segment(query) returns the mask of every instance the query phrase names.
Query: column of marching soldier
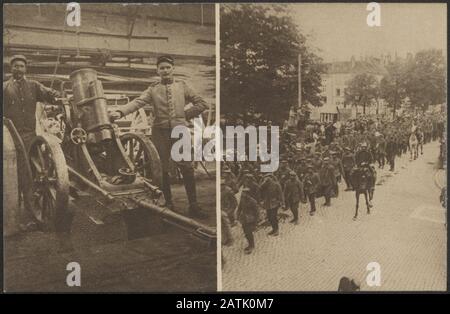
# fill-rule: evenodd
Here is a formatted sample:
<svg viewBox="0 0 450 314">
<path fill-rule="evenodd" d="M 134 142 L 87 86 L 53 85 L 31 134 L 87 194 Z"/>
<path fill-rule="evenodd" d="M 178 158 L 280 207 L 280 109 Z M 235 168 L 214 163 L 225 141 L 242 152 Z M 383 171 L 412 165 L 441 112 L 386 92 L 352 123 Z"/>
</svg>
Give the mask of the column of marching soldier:
<svg viewBox="0 0 450 314">
<path fill-rule="evenodd" d="M 300 203 L 309 204 L 309 215 L 314 215 L 316 211 L 316 198 L 324 197 L 324 206 L 331 206 L 331 198 L 339 197 L 339 183 L 344 180 L 347 191 L 352 191 L 352 172 L 359 167 L 367 167 L 375 171 L 374 163 L 381 169 L 388 165 L 391 172 L 395 170 L 395 159 L 408 152 L 410 134 L 416 134 L 419 144 L 419 153 L 423 155 L 423 144 L 443 138 L 444 124 L 443 117 L 435 114 L 428 114 L 421 117 L 398 117 L 393 121 L 378 118 L 374 119 L 363 117 L 351 120 L 332 132 L 324 131 L 334 125 L 330 123 L 324 125 L 316 124 L 296 133 L 282 132 L 280 136 L 280 165 L 277 171 L 270 173 L 260 173 L 260 161 L 226 162 L 222 163 L 221 188 L 222 245 L 232 245 L 231 227 L 239 221 L 249 245 L 243 251 L 249 255 L 255 248 L 254 233 L 262 221 L 262 212 L 266 213 L 267 220 L 272 228 L 268 236 L 279 236 L 279 209 L 292 211 L 292 224 L 299 224 L 298 210 Z"/>
</svg>

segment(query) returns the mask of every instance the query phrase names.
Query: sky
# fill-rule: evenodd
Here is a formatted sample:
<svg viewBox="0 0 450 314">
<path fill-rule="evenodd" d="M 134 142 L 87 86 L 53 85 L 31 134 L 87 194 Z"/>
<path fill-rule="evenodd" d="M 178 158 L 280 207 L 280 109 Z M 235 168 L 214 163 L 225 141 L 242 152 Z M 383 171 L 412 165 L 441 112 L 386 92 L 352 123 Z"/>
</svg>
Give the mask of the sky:
<svg viewBox="0 0 450 314">
<path fill-rule="evenodd" d="M 405 57 L 408 52 L 414 53 L 420 50 L 433 48 L 442 49 L 446 56 L 447 38 L 447 27 L 446 4 L 410 3 L 380 3 L 381 11 L 381 27 L 369 27 L 366 22 L 367 16 L 370 12 L 366 10 L 367 3 L 307 3 L 303 4 L 290 4 L 294 20 L 299 26 L 303 34 L 311 35 L 308 41 L 310 45 L 321 50 L 318 54 L 327 62 L 334 61 L 349 61 L 352 55 L 358 60 L 361 56 L 369 55 L 378 56 L 389 53 L 394 57 L 395 51 L 401 57 Z"/>
</svg>

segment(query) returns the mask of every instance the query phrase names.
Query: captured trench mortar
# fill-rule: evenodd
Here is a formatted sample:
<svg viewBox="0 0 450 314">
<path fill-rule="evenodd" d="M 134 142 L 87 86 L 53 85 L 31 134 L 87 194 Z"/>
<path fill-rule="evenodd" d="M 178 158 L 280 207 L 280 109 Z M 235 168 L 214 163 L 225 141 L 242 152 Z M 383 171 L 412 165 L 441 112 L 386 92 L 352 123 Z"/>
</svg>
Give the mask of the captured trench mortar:
<svg viewBox="0 0 450 314">
<path fill-rule="evenodd" d="M 31 210 L 35 218 L 44 229 L 53 230 L 63 223 L 68 211 L 69 193 L 75 203 L 82 198 L 84 204 L 93 204 L 86 209 L 91 220 L 103 222 L 109 215 L 143 209 L 160 216 L 165 220 L 203 239 L 214 242 L 217 230 L 163 207 L 163 195 L 159 188 L 162 181 L 161 161 L 154 145 L 147 137 L 138 134 L 128 133 L 119 137 L 117 127 L 110 122 L 101 81 L 98 80 L 96 71 L 92 69 L 80 69 L 70 74 L 73 97 L 60 99 L 58 109 L 62 111 L 62 121 L 66 127 L 61 141 L 51 134 L 43 134 L 34 138 L 29 149 L 29 160 L 32 183 Z"/>
</svg>

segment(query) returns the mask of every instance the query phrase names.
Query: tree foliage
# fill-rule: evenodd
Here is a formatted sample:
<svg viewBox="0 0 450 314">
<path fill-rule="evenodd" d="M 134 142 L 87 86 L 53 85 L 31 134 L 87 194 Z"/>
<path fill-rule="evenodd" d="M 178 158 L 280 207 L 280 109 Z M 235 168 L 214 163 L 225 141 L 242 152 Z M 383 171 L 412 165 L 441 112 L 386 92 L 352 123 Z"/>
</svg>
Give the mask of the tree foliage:
<svg viewBox="0 0 450 314">
<path fill-rule="evenodd" d="M 321 74 L 324 70 L 323 61 L 306 46 L 306 36 L 301 34 L 290 16 L 286 5 L 235 4 L 221 5 L 221 109 L 222 113 L 255 111 L 262 113 L 274 120 L 282 118 L 283 112 L 286 116 L 290 106 L 297 102 L 298 89 L 297 72 L 298 55 L 301 54 L 302 90 L 302 102 L 308 102 L 316 106 L 321 105 L 320 89 L 321 83 Z"/>
<path fill-rule="evenodd" d="M 426 110 L 429 105 L 444 103 L 446 99 L 446 63 L 441 50 L 432 49 L 418 52 L 413 59 L 407 61 L 405 66 L 404 83 L 405 92 L 413 106 L 421 110 Z"/>
<path fill-rule="evenodd" d="M 370 74 L 366 73 L 361 73 L 356 75 L 348 82 L 348 86 L 345 92 L 345 102 L 352 105 L 357 106 L 363 106 L 363 112 L 365 115 L 365 108 L 373 104 L 379 96 L 379 85 L 376 77 Z"/>
<path fill-rule="evenodd" d="M 384 76 L 380 82 L 380 96 L 384 99 L 388 106 L 394 109 L 400 108 L 401 101 L 405 99 L 406 95 L 404 83 L 405 77 L 405 67 L 404 63 L 400 60 L 396 60 L 388 65 L 386 69 L 388 73 Z"/>
</svg>

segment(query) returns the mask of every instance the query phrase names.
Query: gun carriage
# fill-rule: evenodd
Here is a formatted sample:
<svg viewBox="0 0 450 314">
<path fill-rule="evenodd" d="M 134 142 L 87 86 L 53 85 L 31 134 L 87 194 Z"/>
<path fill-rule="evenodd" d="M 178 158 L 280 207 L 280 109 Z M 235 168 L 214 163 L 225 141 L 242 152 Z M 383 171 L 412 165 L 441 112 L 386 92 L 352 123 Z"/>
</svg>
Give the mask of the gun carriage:
<svg viewBox="0 0 450 314">
<path fill-rule="evenodd" d="M 134 133 L 120 134 L 117 125 L 110 122 L 107 107 L 107 100 L 104 94 L 101 81 L 97 79 L 97 71 L 90 69 L 81 69 L 71 73 L 70 78 L 72 85 L 72 96 L 59 99 L 59 119 L 63 131 L 59 138 L 46 132 L 41 132 L 32 141 L 27 151 L 12 122 L 5 120 L 7 126 L 16 143 L 16 149 L 28 162 L 25 167 L 25 174 L 30 186 L 24 190 L 23 196 L 34 217 L 45 229 L 52 230 L 67 213 L 70 198 L 76 199 L 87 197 L 91 200 L 90 217 L 101 222 L 111 215 L 143 208 L 160 216 L 165 220 L 203 239 L 214 241 L 216 236 L 215 229 L 163 207 L 164 201 L 163 195 L 159 188 L 162 181 L 161 163 L 156 149 L 149 138 L 142 134 Z"/>
</svg>

